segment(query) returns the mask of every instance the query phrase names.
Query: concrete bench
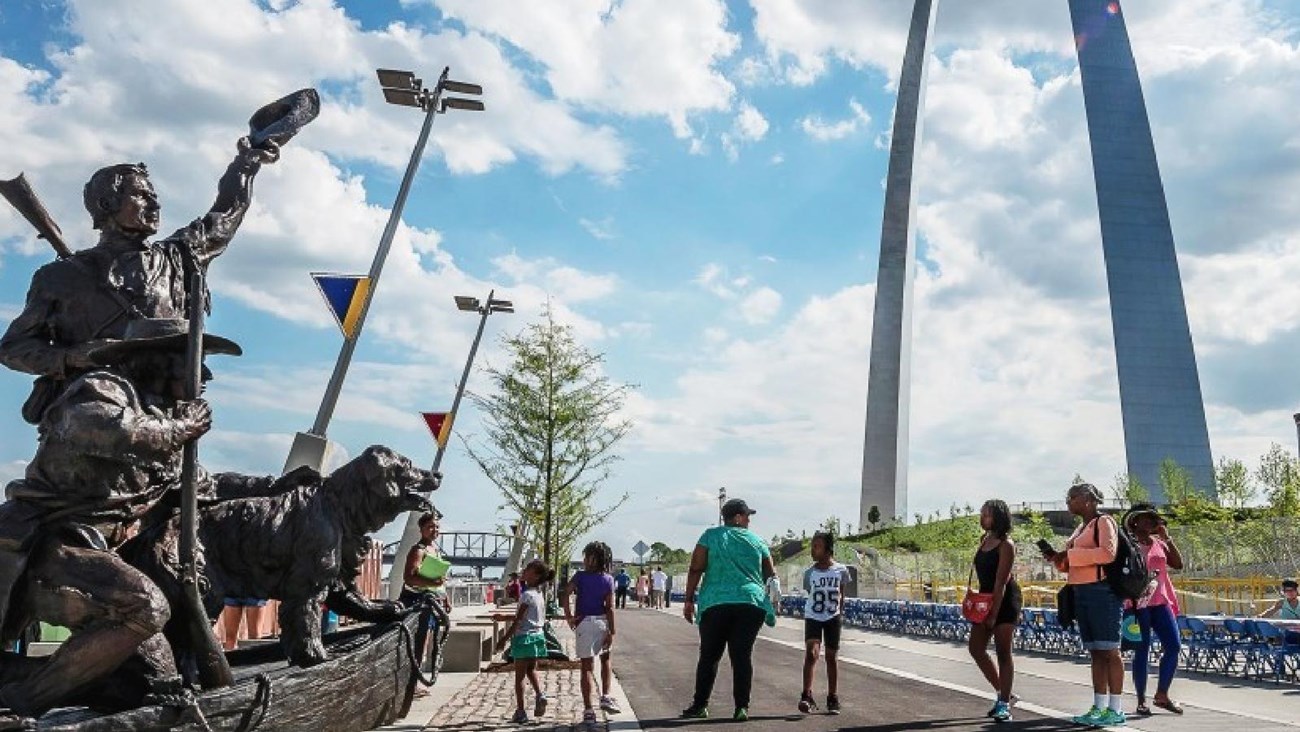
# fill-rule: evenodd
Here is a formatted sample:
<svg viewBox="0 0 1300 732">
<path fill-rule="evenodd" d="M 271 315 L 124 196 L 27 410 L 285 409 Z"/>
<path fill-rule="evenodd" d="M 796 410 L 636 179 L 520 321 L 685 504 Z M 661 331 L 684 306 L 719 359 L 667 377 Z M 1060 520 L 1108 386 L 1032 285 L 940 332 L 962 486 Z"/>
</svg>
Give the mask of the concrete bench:
<svg viewBox="0 0 1300 732">
<path fill-rule="evenodd" d="M 475 626 L 463 627 L 458 622 L 450 629 L 443 652 L 442 670 L 446 672 L 476 672 L 480 670 L 480 665 L 484 658 L 485 651 L 490 654 L 491 631 L 484 627 Z"/>
<path fill-rule="evenodd" d="M 472 628 L 481 629 L 487 634 L 483 660 L 488 662 L 495 654 L 496 643 L 503 638 L 508 625 L 495 622 L 489 618 L 474 618 L 453 622 L 453 628 Z"/>
</svg>

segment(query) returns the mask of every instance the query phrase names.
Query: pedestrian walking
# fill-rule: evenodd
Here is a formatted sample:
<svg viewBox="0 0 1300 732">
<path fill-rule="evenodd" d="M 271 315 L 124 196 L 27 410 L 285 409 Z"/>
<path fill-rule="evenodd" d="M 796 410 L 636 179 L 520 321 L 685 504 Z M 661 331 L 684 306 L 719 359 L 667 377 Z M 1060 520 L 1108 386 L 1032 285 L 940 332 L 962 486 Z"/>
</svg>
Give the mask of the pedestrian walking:
<svg viewBox="0 0 1300 732">
<path fill-rule="evenodd" d="M 632 578 L 627 572 L 625 568 L 620 568 L 618 574 L 614 577 L 615 585 L 616 608 L 625 609 L 629 587 L 632 582 Z"/>
<path fill-rule="evenodd" d="M 1106 580 L 1105 568 L 1118 554 L 1119 526 L 1112 517 L 1099 513 L 1099 507 L 1103 500 L 1102 492 L 1090 483 L 1072 485 L 1067 494 L 1067 509 L 1082 520 L 1082 525 L 1076 529 L 1062 551 L 1055 551 L 1049 546 L 1041 546 L 1044 557 L 1052 562 L 1058 571 L 1067 573 L 1067 583 L 1074 605 L 1074 611 L 1083 648 L 1090 653 L 1094 695 L 1092 705 L 1088 711 L 1071 719 L 1077 724 L 1093 727 L 1122 725 L 1126 723 L 1122 702 L 1124 668 L 1120 647 L 1123 606 L 1121 599 Z"/>
<path fill-rule="evenodd" d="M 223 608 L 219 617 L 222 630 L 222 641 L 224 650 L 235 650 L 238 646 L 241 622 L 243 622 L 247 640 L 261 639 L 261 628 L 267 603 L 267 599 L 253 598 L 241 598 L 225 597 L 223 603 Z"/>
<path fill-rule="evenodd" d="M 611 713 L 619 713 L 620 709 L 610 695 L 612 684 L 611 648 L 615 635 L 614 606 L 614 579 L 609 573 L 613 550 L 604 542 L 590 542 L 583 550 L 584 569 L 574 574 L 560 596 L 566 620 L 575 633 L 575 647 L 581 666 L 581 690 L 584 706 L 583 720 L 585 724 L 594 724 L 597 720 L 592 701 L 593 688 L 595 684 L 594 659 L 599 656 L 601 664 L 600 708 Z M 576 611 L 571 611 L 569 597 L 571 593 L 576 595 Z"/>
<path fill-rule="evenodd" d="M 498 643 L 497 652 L 505 648 L 506 638 L 510 638 L 510 655 L 514 663 L 516 710 L 511 721 L 519 724 L 527 723 L 529 719 L 524 707 L 524 678 L 528 679 L 535 693 L 534 717 L 544 716 L 549 701 L 542 690 L 536 670 L 537 660 L 547 658 L 546 638 L 544 634 L 545 608 L 546 601 L 540 589 L 544 584 L 555 580 L 555 571 L 541 560 L 532 560 L 521 573 L 524 589 L 519 599 L 517 613 L 511 625 Z"/>
<path fill-rule="evenodd" d="M 797 708 L 804 713 L 814 712 L 818 708 L 812 693 L 817 659 L 824 645 L 827 685 L 826 710 L 832 714 L 839 714 L 837 653 L 840 645 L 841 625 L 845 599 L 842 591 L 849 580 L 848 567 L 834 560 L 834 536 L 829 532 L 815 532 L 810 544 L 810 553 L 815 563 L 804 572 L 804 589 L 808 594 L 804 612 L 805 624 L 805 653 L 803 667 L 803 689 Z"/>
<path fill-rule="evenodd" d="M 1149 659 L 1152 633 L 1159 638 L 1161 649 L 1157 687 L 1151 704 L 1176 714 L 1183 714 L 1183 707 L 1169 698 L 1169 690 L 1178 666 L 1181 640 L 1177 624 L 1178 602 L 1169 573 L 1169 569 L 1180 570 L 1184 567 L 1181 554 L 1169 535 L 1166 522 L 1151 503 L 1140 503 L 1133 506 L 1125 516 L 1125 525 L 1145 551 L 1148 571 L 1154 576 L 1149 591 L 1134 602 L 1134 611 L 1141 633 L 1141 640 L 1135 648 L 1132 663 L 1134 686 L 1138 701 L 1135 713 L 1144 717 L 1152 713 L 1147 703 L 1146 692 L 1149 673 Z"/>
<path fill-rule="evenodd" d="M 732 667 L 733 677 L 734 721 L 747 721 L 753 675 L 752 652 L 759 629 L 765 623 L 775 626 L 775 616 L 764 591 L 764 579 L 774 574 L 770 551 L 763 539 L 748 529 L 753 512 L 742 499 L 731 499 L 720 510 L 723 525 L 705 530 L 693 551 L 686 583 L 683 616 L 689 623 L 699 622 L 700 642 L 693 701 L 680 715 L 684 718 L 701 719 L 709 717 L 707 707 L 723 652 L 727 651 Z"/>
<path fill-rule="evenodd" d="M 1012 574 L 1016 556 L 1016 548 L 1009 536 L 1012 526 L 1011 514 L 1005 502 L 994 499 L 984 502 L 980 514 L 980 524 L 984 534 L 973 560 L 972 573 L 978 579 L 978 595 L 971 595 L 968 588 L 968 601 L 963 603 L 963 612 L 971 622 L 968 649 L 980 670 L 996 692 L 995 703 L 986 715 L 998 722 L 1012 721 L 1010 707 L 1016 699 L 1012 692 L 1014 679 L 1013 642 L 1023 603 L 1021 589 Z M 996 665 L 986 650 L 991 636 L 994 642 L 997 659 Z M 972 597 L 979 597 L 979 602 L 969 602 Z"/>
<path fill-rule="evenodd" d="M 656 566 L 651 576 L 651 599 L 653 609 L 662 609 L 664 606 L 664 598 L 667 586 L 667 576 L 663 571 L 661 566 Z"/>
<path fill-rule="evenodd" d="M 775 610 L 779 611 L 781 606 L 782 592 L 780 579 L 776 574 L 766 580 L 766 591 L 770 602 Z"/>
<path fill-rule="evenodd" d="M 638 601 L 638 606 L 643 608 L 647 606 L 650 598 L 649 593 L 649 577 L 644 568 L 642 568 L 636 582 L 636 589 Z"/>
</svg>

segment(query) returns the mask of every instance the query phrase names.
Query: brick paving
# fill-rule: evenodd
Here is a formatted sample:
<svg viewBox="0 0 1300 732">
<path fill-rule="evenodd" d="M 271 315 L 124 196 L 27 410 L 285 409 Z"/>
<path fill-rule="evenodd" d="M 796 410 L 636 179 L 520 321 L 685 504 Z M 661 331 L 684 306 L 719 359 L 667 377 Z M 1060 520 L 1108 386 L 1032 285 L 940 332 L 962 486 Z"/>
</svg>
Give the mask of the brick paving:
<svg viewBox="0 0 1300 732">
<path fill-rule="evenodd" d="M 576 668 L 551 668 L 538 670 L 542 686 L 549 699 L 547 713 L 539 719 L 532 717 L 532 688 L 525 679 L 525 698 L 530 720 L 526 726 L 509 722 L 515 710 L 514 671 L 482 673 L 451 698 L 426 725 L 426 730 L 463 732 L 524 729 L 549 732 L 604 732 L 608 730 L 609 715 L 597 709 L 598 721 L 595 725 L 584 725 L 581 720 L 583 710 L 580 687 L 580 671 Z"/>
<path fill-rule="evenodd" d="M 616 678 L 613 691 L 623 708 L 623 713 L 610 715 L 596 708 L 597 723 L 590 725 L 583 724 L 580 673 L 577 662 L 547 662 L 538 669 L 539 680 L 548 699 L 548 711 L 540 718 L 533 718 L 533 689 L 525 678 L 525 707 L 530 721 L 524 725 L 512 723 L 510 719 L 516 708 L 514 692 L 514 672 L 511 666 L 480 673 L 442 705 L 424 727 L 425 731 L 488 732 L 500 730 L 528 730 L 532 732 L 608 732 L 610 721 L 631 721 L 636 717 L 621 698 L 622 694 Z M 552 620 L 552 627 L 558 639 L 573 658 L 573 633 L 562 620 Z M 614 653 L 614 662 L 617 668 L 619 657 L 617 647 Z"/>
</svg>

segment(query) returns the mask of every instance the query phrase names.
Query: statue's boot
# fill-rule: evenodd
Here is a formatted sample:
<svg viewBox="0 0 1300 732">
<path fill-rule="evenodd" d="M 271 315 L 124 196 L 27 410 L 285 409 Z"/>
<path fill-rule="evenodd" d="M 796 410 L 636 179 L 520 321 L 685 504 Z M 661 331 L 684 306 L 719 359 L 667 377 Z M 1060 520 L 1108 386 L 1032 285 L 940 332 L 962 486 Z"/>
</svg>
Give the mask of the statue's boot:
<svg viewBox="0 0 1300 732">
<path fill-rule="evenodd" d="M 173 679 L 177 674 L 171 649 L 161 632 L 170 614 L 166 599 L 155 584 L 116 555 L 103 550 L 55 544 L 39 549 L 29 561 L 24 601 L 30 617 L 72 629 L 72 634 L 40 669 L 23 680 L 0 687 L 0 705 L 34 718 L 72 698 L 77 692 L 108 676 L 137 651 L 153 676 Z"/>
</svg>

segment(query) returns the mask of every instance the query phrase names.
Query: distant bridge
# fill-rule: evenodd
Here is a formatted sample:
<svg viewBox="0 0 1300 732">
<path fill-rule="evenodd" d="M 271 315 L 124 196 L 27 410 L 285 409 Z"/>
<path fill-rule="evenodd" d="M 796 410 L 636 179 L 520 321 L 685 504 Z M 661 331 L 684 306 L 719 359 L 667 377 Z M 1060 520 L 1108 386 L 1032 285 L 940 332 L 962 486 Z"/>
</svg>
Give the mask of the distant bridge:
<svg viewBox="0 0 1300 732">
<path fill-rule="evenodd" d="M 455 565 L 479 567 L 497 566 L 504 567 L 509 557 L 514 540 L 513 535 L 482 532 L 450 532 L 440 534 L 436 540 L 437 547 L 443 558 Z"/>
<path fill-rule="evenodd" d="M 480 577 L 485 567 L 505 567 L 509 558 L 514 540 L 513 535 L 490 532 L 459 531 L 455 532 L 440 533 L 435 541 L 439 554 L 451 564 L 464 567 L 472 567 Z M 398 546 L 396 542 L 383 547 L 383 559 L 387 564 L 397 561 L 395 554 Z M 579 559 L 571 563 L 571 570 L 581 569 L 583 565 Z"/>
</svg>

